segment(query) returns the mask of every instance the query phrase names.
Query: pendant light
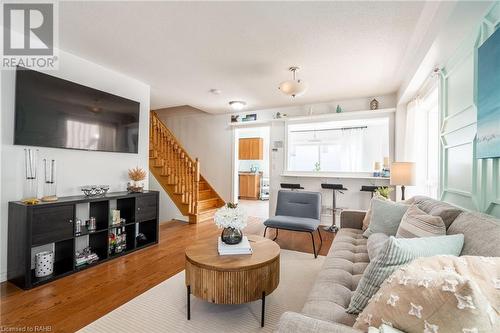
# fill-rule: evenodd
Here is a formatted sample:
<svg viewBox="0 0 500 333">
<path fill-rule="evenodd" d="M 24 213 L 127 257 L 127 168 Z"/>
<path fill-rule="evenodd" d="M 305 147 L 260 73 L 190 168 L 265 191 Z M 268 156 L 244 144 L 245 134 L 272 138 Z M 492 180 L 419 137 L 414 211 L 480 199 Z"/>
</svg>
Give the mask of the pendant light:
<svg viewBox="0 0 500 333">
<path fill-rule="evenodd" d="M 288 80 L 281 83 L 280 82 L 279 89 L 285 94 L 294 97 L 299 96 L 304 93 L 307 89 L 307 85 L 302 81 L 301 80 L 296 78 L 296 73 L 300 68 L 296 66 L 293 66 L 288 69 L 292 72 L 293 77 L 292 80 Z"/>
</svg>

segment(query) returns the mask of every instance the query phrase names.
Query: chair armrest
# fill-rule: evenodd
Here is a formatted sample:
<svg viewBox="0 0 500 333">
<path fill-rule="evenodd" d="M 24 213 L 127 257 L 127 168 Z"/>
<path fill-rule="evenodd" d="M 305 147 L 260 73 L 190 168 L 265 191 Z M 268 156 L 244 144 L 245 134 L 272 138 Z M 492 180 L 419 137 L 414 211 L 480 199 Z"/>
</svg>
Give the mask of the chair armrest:
<svg viewBox="0 0 500 333">
<path fill-rule="evenodd" d="M 362 333 L 362 331 L 353 328 L 342 324 L 321 320 L 313 318 L 294 312 L 285 312 L 281 317 L 276 332 L 281 333 Z"/>
<path fill-rule="evenodd" d="M 362 229 L 363 221 L 364 218 L 366 214 L 366 211 L 354 210 L 345 210 L 341 212 L 340 221 L 340 227 L 343 228 Z"/>
</svg>

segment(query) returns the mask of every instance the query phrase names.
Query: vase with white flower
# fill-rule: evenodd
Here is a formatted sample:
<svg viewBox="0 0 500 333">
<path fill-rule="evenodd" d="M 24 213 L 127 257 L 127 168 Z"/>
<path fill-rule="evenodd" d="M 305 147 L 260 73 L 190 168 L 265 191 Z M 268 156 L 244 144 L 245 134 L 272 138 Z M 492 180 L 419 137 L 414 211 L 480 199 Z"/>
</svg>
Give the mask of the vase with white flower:
<svg viewBox="0 0 500 333">
<path fill-rule="evenodd" d="M 226 205 L 217 210 L 214 216 L 215 223 L 219 228 L 223 228 L 221 236 L 221 240 L 225 243 L 230 245 L 237 244 L 241 242 L 243 236 L 242 229 L 246 227 L 247 223 L 247 216 L 245 210 L 237 206 L 237 204 L 231 203 L 227 203 Z"/>
</svg>

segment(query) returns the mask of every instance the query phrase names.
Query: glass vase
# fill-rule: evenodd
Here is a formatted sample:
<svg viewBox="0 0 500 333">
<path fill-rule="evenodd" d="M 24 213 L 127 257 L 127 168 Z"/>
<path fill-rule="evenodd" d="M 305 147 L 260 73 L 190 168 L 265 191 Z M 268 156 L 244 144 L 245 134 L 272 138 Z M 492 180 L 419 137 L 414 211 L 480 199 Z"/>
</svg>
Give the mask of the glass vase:
<svg viewBox="0 0 500 333">
<path fill-rule="evenodd" d="M 38 190 L 37 167 L 37 150 L 29 149 L 25 149 L 25 180 L 23 188 L 23 197 L 22 201 L 27 202 L 36 202 L 38 195 Z"/>
<path fill-rule="evenodd" d="M 243 235 L 241 231 L 241 230 L 233 228 L 224 228 L 221 235 L 221 239 L 225 244 L 232 245 L 240 243 L 242 240 Z"/>
<path fill-rule="evenodd" d="M 44 177 L 43 194 L 42 201 L 57 201 L 56 185 L 55 169 L 56 170 L 55 160 L 50 160 L 44 159 Z"/>
</svg>

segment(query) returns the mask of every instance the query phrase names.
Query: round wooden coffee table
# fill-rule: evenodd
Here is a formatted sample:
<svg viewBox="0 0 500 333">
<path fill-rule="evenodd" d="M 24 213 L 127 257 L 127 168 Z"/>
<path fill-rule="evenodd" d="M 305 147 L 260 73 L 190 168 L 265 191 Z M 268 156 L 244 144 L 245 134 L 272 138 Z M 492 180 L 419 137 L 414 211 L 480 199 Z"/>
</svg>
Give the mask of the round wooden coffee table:
<svg viewBox="0 0 500 333">
<path fill-rule="evenodd" d="M 187 319 L 190 320 L 190 294 L 209 302 L 219 304 L 240 304 L 255 301 L 261 299 L 262 303 L 261 326 L 264 326 L 265 302 L 265 297 L 274 291 L 279 284 L 280 264 L 280 247 L 273 240 L 254 235 L 247 235 L 253 251 L 252 255 L 219 255 L 217 248 L 217 238 L 199 241 L 189 246 L 186 250 L 185 281 L 187 288 Z"/>
</svg>

